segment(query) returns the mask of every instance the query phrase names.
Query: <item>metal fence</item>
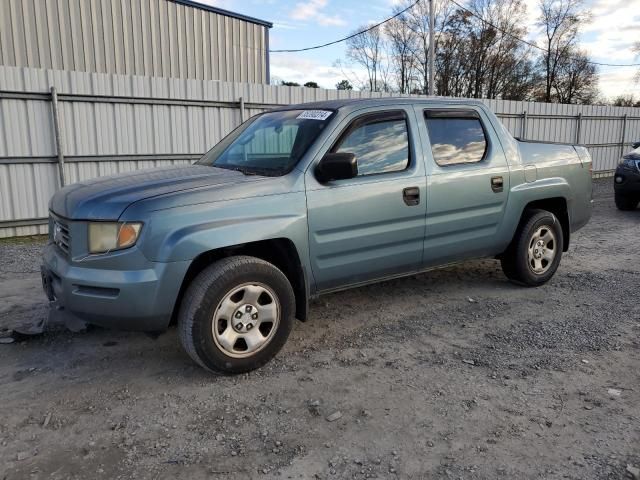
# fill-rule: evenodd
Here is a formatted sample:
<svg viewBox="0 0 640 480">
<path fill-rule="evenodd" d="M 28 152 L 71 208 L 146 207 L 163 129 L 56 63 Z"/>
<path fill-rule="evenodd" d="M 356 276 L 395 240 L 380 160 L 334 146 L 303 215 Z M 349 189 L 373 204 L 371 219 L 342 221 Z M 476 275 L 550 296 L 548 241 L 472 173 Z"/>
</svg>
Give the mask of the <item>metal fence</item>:
<svg viewBox="0 0 640 480">
<path fill-rule="evenodd" d="M 47 201 L 63 183 L 71 183 L 90 178 L 139 169 L 192 162 L 244 119 L 277 105 L 341 98 L 381 97 L 380 93 L 341 91 L 227 82 L 86 73 L 0 66 L 0 237 L 46 233 Z M 558 105 L 496 100 L 484 100 L 515 136 L 536 140 L 583 144 L 589 147 L 594 159 L 594 170 L 601 175 L 610 174 L 628 144 L 640 138 L 640 117 L 634 108 Z"/>
</svg>

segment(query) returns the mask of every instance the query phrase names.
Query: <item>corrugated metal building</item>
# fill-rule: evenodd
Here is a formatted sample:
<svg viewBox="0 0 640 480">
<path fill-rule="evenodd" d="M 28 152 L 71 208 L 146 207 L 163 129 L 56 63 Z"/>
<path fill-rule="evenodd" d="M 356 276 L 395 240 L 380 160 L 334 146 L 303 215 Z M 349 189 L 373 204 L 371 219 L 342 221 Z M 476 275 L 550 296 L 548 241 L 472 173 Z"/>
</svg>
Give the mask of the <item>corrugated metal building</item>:
<svg viewBox="0 0 640 480">
<path fill-rule="evenodd" d="M 269 31 L 272 23 L 187 0 L 0 0 L 0 65 L 88 72 L 257 83 L 269 83 Z"/>
</svg>

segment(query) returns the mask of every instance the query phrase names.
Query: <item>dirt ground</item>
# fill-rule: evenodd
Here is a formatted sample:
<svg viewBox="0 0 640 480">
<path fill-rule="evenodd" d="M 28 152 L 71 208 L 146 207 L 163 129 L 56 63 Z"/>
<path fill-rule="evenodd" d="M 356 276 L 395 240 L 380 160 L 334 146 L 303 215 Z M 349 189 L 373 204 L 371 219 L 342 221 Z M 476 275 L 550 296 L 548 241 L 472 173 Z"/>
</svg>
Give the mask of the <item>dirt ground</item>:
<svg viewBox="0 0 640 480">
<path fill-rule="evenodd" d="M 614 206 L 610 179 L 598 182 L 592 223 L 576 234 L 556 276 L 547 286 L 528 290 L 508 283 L 495 260 L 476 261 L 413 277 L 329 295 L 312 302 L 310 321 L 298 324 L 282 354 L 260 371 L 237 377 L 213 377 L 192 363 L 179 347 L 175 327 L 159 337 L 92 328 L 76 335 L 52 324 L 44 334 L 0 346 L 0 478 L 150 478 L 285 478 L 618 479 L 631 477 L 640 464 L 640 212 L 618 212 Z M 43 318 L 47 309 L 38 274 L 41 240 L 0 242 L 0 325 L 6 327 Z"/>
</svg>

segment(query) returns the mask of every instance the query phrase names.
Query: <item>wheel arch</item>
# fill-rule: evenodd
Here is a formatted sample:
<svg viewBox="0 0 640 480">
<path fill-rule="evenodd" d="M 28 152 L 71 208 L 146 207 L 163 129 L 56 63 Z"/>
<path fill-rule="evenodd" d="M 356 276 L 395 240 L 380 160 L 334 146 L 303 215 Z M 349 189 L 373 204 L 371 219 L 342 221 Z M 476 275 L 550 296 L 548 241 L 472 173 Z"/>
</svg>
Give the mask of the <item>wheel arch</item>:
<svg viewBox="0 0 640 480">
<path fill-rule="evenodd" d="M 192 260 L 183 279 L 174 307 L 172 315 L 172 324 L 176 321 L 178 312 L 186 289 L 196 276 L 208 266 L 220 259 L 236 255 L 247 255 L 262 259 L 274 265 L 283 272 L 291 284 L 295 295 L 296 311 L 296 318 L 302 321 L 306 321 L 308 317 L 309 284 L 305 270 L 301 262 L 300 256 L 293 241 L 287 238 L 275 238 L 212 249 L 202 252 Z"/>
<path fill-rule="evenodd" d="M 535 210 L 544 210 L 553 213 L 558 219 L 561 225 L 563 236 L 563 252 L 567 251 L 569 246 L 571 234 L 570 222 L 568 204 L 566 198 L 559 196 L 557 197 L 553 197 L 531 201 L 525 205 L 521 214 L 520 224 L 527 220 L 528 212 Z"/>
</svg>

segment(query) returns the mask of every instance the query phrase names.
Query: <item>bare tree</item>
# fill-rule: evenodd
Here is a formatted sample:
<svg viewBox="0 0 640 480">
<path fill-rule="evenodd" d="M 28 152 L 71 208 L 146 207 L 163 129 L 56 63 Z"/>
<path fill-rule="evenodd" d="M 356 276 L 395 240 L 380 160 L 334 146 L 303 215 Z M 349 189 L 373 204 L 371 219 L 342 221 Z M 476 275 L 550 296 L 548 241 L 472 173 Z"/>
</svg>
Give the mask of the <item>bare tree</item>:
<svg viewBox="0 0 640 480">
<path fill-rule="evenodd" d="M 622 107 L 640 107 L 640 101 L 635 99 L 634 95 L 624 94 L 623 95 L 619 95 L 613 99 L 612 104 L 613 106 Z"/>
<path fill-rule="evenodd" d="M 556 94 L 556 99 L 559 103 L 572 104 L 590 104 L 594 102 L 598 96 L 597 83 L 597 71 L 596 66 L 589 62 L 587 55 L 583 52 L 576 50 L 569 50 L 566 57 L 561 59 L 558 66 L 558 72 L 554 87 Z"/>
<path fill-rule="evenodd" d="M 400 15 L 385 24 L 384 31 L 388 38 L 389 51 L 394 72 L 396 76 L 397 80 L 398 89 L 400 93 L 408 93 L 412 90 L 411 85 L 414 76 L 415 64 L 416 59 L 414 53 L 416 49 L 416 35 L 408 24 L 406 16 Z"/>
<path fill-rule="evenodd" d="M 376 27 L 353 37 L 347 40 L 347 57 L 355 63 L 366 69 L 368 78 L 368 89 L 372 91 L 378 91 L 379 87 L 380 75 L 383 67 L 384 41 L 380 27 Z M 357 31 L 365 30 L 368 26 L 362 26 Z"/>
<path fill-rule="evenodd" d="M 588 15 L 582 12 L 583 0 L 540 0 L 540 12 L 539 25 L 543 28 L 545 36 L 543 48 L 542 64 L 545 80 L 545 89 L 541 99 L 546 102 L 551 102 L 553 98 L 553 91 L 563 61 L 576 46 L 581 23 L 587 19 Z"/>
<path fill-rule="evenodd" d="M 507 66 L 504 68 L 510 68 L 508 75 L 505 76 L 500 89 L 500 94 L 492 98 L 498 98 L 523 101 L 532 99 L 536 88 L 540 80 L 539 72 L 536 68 L 531 50 L 527 49 L 519 58 L 515 59 L 511 66 Z"/>
<path fill-rule="evenodd" d="M 521 40 L 527 36 L 526 24 L 527 16 L 525 0 L 464 0 L 463 6 L 448 0 L 434 0 L 435 92 L 441 96 L 526 100 L 537 99 L 550 102 L 583 103 L 596 101 L 598 97 L 597 83 L 598 73 L 586 54 L 577 48 L 580 23 L 588 18 L 588 13 L 582 10 L 582 0 L 539 0 L 541 15 L 539 21 L 545 34 L 542 54 Z M 367 72 L 367 79 L 357 81 L 363 88 L 374 91 L 390 91 L 392 83 L 400 93 L 424 93 L 428 91 L 429 14 L 428 1 L 414 4 L 413 0 L 404 0 L 398 8 L 408 10 L 386 23 L 384 27 L 370 31 L 349 40 L 347 54 L 351 64 L 361 67 Z M 640 41 L 636 48 L 640 56 Z"/>
<path fill-rule="evenodd" d="M 376 86 L 375 91 L 388 93 L 394 91 L 393 84 L 391 63 L 388 61 L 386 49 L 381 58 L 381 62 L 379 63 L 378 76 L 378 80 Z"/>
<path fill-rule="evenodd" d="M 352 68 L 354 66 L 351 62 L 347 62 L 341 59 L 336 59 L 332 65 L 334 68 L 339 69 L 343 78 L 354 88 L 360 89 L 364 89 L 368 88 L 368 80 L 364 79 L 359 73 Z"/>
<path fill-rule="evenodd" d="M 640 41 L 638 41 L 634 43 L 632 47 L 632 51 L 635 53 L 635 57 L 636 59 L 640 57 Z M 635 75 L 635 83 L 640 82 L 640 70 L 638 70 Z"/>
<path fill-rule="evenodd" d="M 412 31 L 415 38 L 413 46 L 414 67 L 417 73 L 419 85 L 418 89 L 425 95 L 428 91 L 428 80 L 429 76 L 428 65 L 429 39 L 429 6 L 428 2 L 424 1 L 416 4 L 405 13 L 405 18 L 408 26 Z M 434 36 L 434 48 L 437 52 L 439 42 L 449 16 L 453 11 L 453 4 L 447 0 L 434 0 L 434 23 L 435 27 Z M 405 0 L 400 8 L 405 8 L 414 3 L 412 0 Z"/>
<path fill-rule="evenodd" d="M 444 27 L 444 32 L 436 50 L 436 95 L 457 97 L 466 95 L 466 86 L 469 76 L 469 62 L 470 48 L 468 36 L 469 24 L 469 14 L 461 10 L 457 10 L 447 20 Z"/>
<path fill-rule="evenodd" d="M 517 39 L 526 37 L 527 31 L 525 27 L 526 7 L 521 0 L 475 0 L 471 7 L 479 17 L 487 20 L 473 23 L 482 23 L 475 28 L 479 31 L 477 49 L 482 53 L 480 62 L 476 54 L 473 59 L 481 64 L 476 68 L 474 95 L 478 97 L 493 98 L 525 99 L 530 92 L 535 82 L 534 68 L 531 49 Z"/>
<path fill-rule="evenodd" d="M 468 8 L 458 8 L 448 16 L 437 49 L 437 94 L 447 96 L 459 96 L 481 98 L 499 98 L 523 100 L 529 98 L 536 82 L 536 76 L 531 49 L 517 39 L 526 36 L 526 30 L 523 26 L 526 10 L 522 0 L 471 0 L 468 4 Z"/>
</svg>

